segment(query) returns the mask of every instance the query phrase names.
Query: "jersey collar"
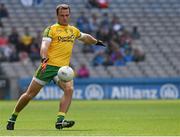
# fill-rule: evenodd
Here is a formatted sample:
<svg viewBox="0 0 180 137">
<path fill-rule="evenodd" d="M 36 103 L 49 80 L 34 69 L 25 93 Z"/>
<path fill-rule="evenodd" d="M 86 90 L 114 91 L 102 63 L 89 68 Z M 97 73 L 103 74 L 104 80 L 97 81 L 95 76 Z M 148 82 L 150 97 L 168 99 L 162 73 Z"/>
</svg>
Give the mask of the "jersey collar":
<svg viewBox="0 0 180 137">
<path fill-rule="evenodd" d="M 70 25 L 68 24 L 67 26 L 61 25 L 59 22 L 55 23 L 61 27 L 68 27 Z"/>
</svg>

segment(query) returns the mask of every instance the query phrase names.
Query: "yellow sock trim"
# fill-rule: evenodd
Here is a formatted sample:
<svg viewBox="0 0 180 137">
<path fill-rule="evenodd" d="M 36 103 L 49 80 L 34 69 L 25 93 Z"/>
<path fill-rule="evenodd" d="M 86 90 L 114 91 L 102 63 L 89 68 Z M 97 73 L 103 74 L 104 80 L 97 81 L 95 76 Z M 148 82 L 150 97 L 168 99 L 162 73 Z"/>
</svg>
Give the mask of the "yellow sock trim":
<svg viewBox="0 0 180 137">
<path fill-rule="evenodd" d="M 58 112 L 58 116 L 59 115 L 65 116 L 66 114 L 63 112 Z"/>
</svg>

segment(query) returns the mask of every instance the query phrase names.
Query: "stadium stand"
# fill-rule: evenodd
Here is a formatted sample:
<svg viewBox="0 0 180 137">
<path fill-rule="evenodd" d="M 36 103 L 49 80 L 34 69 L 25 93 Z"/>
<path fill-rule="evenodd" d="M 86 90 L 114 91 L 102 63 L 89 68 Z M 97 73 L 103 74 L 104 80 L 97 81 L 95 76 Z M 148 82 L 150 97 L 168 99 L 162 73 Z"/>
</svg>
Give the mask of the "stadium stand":
<svg viewBox="0 0 180 137">
<path fill-rule="evenodd" d="M 77 70 L 81 63 L 85 64 L 88 68 L 90 72 L 90 77 L 120 77 L 124 78 L 135 77 L 180 77 L 180 38 L 179 40 L 180 32 L 180 1 L 178 0 L 114 0 L 109 3 L 109 8 L 105 9 L 86 9 L 86 1 L 82 0 L 71 0 L 67 2 L 69 2 L 72 8 L 72 23 L 74 24 L 82 11 L 85 12 L 86 17 L 90 17 L 91 14 L 94 13 L 100 18 L 104 12 L 108 12 L 109 16 L 112 17 L 115 13 L 120 20 L 125 26 L 127 30 L 131 31 L 134 26 L 138 26 L 138 30 L 141 35 L 139 39 L 133 41 L 133 45 L 141 46 L 145 53 L 146 57 L 144 61 L 136 62 L 130 62 L 123 66 L 92 66 L 91 62 L 95 54 L 93 53 L 83 53 L 82 50 L 83 47 L 81 43 L 77 42 L 73 52 L 72 61 L 73 65 Z M 12 26 L 16 28 L 20 35 L 23 35 L 23 31 L 24 27 L 28 26 L 31 35 L 35 37 L 37 30 L 43 30 L 45 26 L 46 26 L 55 22 L 55 14 L 54 10 L 57 4 L 59 4 L 59 0 L 44 0 L 42 5 L 38 7 L 34 6 L 29 7 L 25 7 L 21 4 L 19 0 L 15 0 L 11 1 L 7 0 L 1 0 L 2 3 L 4 3 L 8 10 L 9 14 L 9 18 L 2 18 L 3 30 L 7 35 L 11 33 Z M 28 62 L 1 62 L 0 66 L 2 71 L 9 77 L 28 77 L 32 75 L 37 66 L 40 60 L 34 61 L 29 60 Z"/>
</svg>

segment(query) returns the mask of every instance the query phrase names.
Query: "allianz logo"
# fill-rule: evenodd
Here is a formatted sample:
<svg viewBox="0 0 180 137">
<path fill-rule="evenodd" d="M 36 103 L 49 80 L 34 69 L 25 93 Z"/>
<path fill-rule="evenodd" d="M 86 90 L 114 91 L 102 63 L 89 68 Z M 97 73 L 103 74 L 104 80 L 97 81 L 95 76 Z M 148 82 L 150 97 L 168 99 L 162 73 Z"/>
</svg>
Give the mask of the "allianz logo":
<svg viewBox="0 0 180 137">
<path fill-rule="evenodd" d="M 99 100 L 104 98 L 104 92 L 102 86 L 101 86 L 97 84 L 91 84 L 87 86 L 85 90 L 85 98 L 88 99 L 99 99 Z"/>
<path fill-rule="evenodd" d="M 161 86 L 160 91 L 160 98 L 165 99 L 177 99 L 179 96 L 179 91 L 176 85 L 170 84 L 165 84 Z"/>
</svg>

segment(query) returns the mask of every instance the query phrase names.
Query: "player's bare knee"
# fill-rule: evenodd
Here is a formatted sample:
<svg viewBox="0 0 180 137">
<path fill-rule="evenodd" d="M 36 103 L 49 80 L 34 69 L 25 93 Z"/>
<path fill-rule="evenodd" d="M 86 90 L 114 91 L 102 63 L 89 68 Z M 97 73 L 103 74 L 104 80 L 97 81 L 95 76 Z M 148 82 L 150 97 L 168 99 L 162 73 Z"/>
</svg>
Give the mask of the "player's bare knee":
<svg viewBox="0 0 180 137">
<path fill-rule="evenodd" d="M 73 87 L 67 87 L 66 86 L 65 91 L 69 92 L 73 92 Z"/>
<path fill-rule="evenodd" d="M 72 86 L 68 86 L 64 88 L 64 90 L 65 94 L 72 94 L 74 89 Z"/>
</svg>

